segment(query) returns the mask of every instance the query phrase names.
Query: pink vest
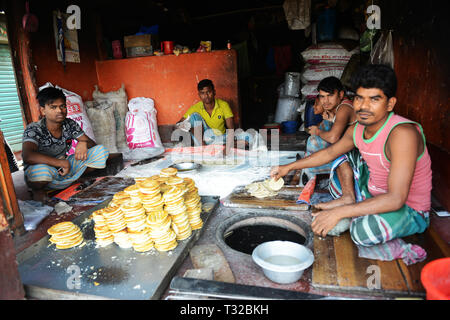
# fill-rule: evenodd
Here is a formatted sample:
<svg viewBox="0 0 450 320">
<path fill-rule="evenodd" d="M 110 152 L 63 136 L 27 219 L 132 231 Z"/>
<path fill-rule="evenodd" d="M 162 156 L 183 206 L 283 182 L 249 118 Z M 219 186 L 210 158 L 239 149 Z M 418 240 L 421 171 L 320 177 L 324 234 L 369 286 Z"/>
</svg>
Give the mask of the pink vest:
<svg viewBox="0 0 450 320">
<path fill-rule="evenodd" d="M 388 179 L 390 164 L 385 155 L 385 144 L 392 129 L 399 124 L 408 123 L 415 124 L 423 138 L 424 144 L 424 151 L 417 161 L 410 189 L 406 203 L 408 206 L 418 211 L 429 211 L 431 206 L 432 173 L 431 168 L 431 160 L 425 144 L 425 139 L 422 128 L 419 124 L 395 114 L 392 111 L 385 123 L 371 139 L 367 140 L 363 138 L 365 126 L 358 124 L 354 127 L 353 140 L 355 145 L 359 150 L 369 169 L 370 175 L 368 183 L 368 189 L 372 196 L 387 193 L 388 189 Z"/>
</svg>

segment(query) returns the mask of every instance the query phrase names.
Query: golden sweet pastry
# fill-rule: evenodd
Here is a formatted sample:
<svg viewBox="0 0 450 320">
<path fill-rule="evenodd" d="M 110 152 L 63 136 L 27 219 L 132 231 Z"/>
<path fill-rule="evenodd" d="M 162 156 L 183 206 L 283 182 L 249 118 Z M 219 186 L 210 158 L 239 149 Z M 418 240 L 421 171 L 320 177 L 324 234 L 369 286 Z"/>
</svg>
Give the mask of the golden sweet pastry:
<svg viewBox="0 0 450 320">
<path fill-rule="evenodd" d="M 166 168 L 161 170 L 159 175 L 162 177 L 168 177 L 175 176 L 177 174 L 178 170 L 175 168 Z"/>
<path fill-rule="evenodd" d="M 67 222 L 62 222 L 54 225 L 47 230 L 48 234 L 52 237 L 48 238 L 50 242 L 56 244 L 56 249 L 68 249 L 73 247 L 78 246 L 84 243 L 83 235 L 79 227 L 72 222 L 66 221 Z"/>
</svg>

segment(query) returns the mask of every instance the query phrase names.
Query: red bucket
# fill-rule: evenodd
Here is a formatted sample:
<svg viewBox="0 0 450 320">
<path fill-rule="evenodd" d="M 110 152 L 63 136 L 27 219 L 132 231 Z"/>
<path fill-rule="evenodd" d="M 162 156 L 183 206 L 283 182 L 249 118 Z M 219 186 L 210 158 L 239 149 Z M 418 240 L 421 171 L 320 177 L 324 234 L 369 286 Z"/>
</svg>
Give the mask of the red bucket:
<svg viewBox="0 0 450 320">
<path fill-rule="evenodd" d="M 450 300 L 450 258 L 443 258 L 432 261 L 424 266 L 421 272 L 421 281 L 423 285 L 426 290 L 426 300 Z"/>
</svg>

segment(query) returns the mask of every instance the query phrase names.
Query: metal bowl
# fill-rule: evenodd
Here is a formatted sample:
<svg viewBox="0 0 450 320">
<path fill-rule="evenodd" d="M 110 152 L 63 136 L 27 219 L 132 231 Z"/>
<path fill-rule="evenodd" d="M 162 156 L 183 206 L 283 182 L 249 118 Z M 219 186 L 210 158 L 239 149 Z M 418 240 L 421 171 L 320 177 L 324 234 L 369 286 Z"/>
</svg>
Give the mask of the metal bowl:
<svg viewBox="0 0 450 320">
<path fill-rule="evenodd" d="M 252 255 L 253 261 L 263 269 L 263 272 L 267 278 L 277 283 L 284 284 L 293 283 L 300 279 L 305 269 L 311 266 L 314 261 L 314 256 L 311 250 L 304 246 L 290 241 L 271 241 L 260 244 L 253 250 Z"/>
<path fill-rule="evenodd" d="M 193 162 L 180 162 L 182 163 L 177 163 L 170 166 L 170 167 L 175 168 L 180 172 L 195 170 L 197 170 L 201 168 L 202 167 L 201 164 Z"/>
</svg>

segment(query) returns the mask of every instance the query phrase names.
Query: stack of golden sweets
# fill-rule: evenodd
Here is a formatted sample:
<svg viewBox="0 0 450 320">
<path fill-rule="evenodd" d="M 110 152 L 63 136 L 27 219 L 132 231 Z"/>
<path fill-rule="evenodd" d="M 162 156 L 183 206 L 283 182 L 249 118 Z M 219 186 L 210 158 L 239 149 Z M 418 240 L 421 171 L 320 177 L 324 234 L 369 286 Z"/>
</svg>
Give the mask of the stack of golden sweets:
<svg viewBox="0 0 450 320">
<path fill-rule="evenodd" d="M 175 177 L 177 174 L 178 170 L 175 168 L 164 168 L 166 169 L 162 169 L 159 174 L 159 178 L 157 178 L 157 180 L 160 184 L 160 188 L 162 193 L 166 192 L 166 191 L 170 190 L 170 186 L 166 184 L 168 183 L 166 182 L 168 181 L 170 177 Z"/>
<path fill-rule="evenodd" d="M 68 222 L 62 222 L 54 225 L 47 230 L 48 234 L 51 236 L 49 240 L 51 243 L 55 243 L 57 249 L 67 249 L 84 244 L 83 234 L 78 226 L 71 222 L 67 221 Z"/>
<path fill-rule="evenodd" d="M 157 180 L 149 178 L 138 183 L 141 195 L 141 200 L 143 207 L 147 213 L 147 214 L 153 211 L 158 211 L 163 209 L 164 203 L 163 199 L 161 195 L 160 184 Z"/>
<path fill-rule="evenodd" d="M 135 201 L 139 201 L 141 200 L 141 196 L 139 186 L 136 182 L 136 184 L 126 187 L 123 191 L 127 194 L 128 194 L 131 200 Z"/>
<path fill-rule="evenodd" d="M 141 202 L 133 200 L 131 200 L 121 205 L 120 208 L 123 212 L 125 221 L 126 221 L 128 234 L 132 242 L 133 250 L 140 252 L 145 252 L 153 248 L 154 242 L 150 235 L 150 231 L 147 225 L 146 221 L 147 217 L 145 209 L 142 206 Z"/>
<path fill-rule="evenodd" d="M 173 250 L 177 245 L 176 234 L 172 228 L 172 221 L 168 214 L 163 210 L 157 210 L 159 211 L 154 211 L 148 214 L 146 221 L 149 227 L 150 231 L 150 235 L 154 241 L 154 247 L 159 251 L 166 251 Z"/>
<path fill-rule="evenodd" d="M 176 168 L 169 168 L 171 167 L 163 169 L 162 169 L 159 174 L 160 177 L 172 177 L 177 175 L 178 171 Z"/>
<path fill-rule="evenodd" d="M 123 203 L 131 199 L 129 194 L 122 190 L 114 194 L 114 195 L 108 206 L 112 207 L 116 206 L 117 207 L 121 205 Z"/>
<path fill-rule="evenodd" d="M 92 216 L 91 216 L 94 221 L 94 230 L 97 244 L 102 247 L 108 246 L 110 244 L 114 242 L 114 236 L 112 232 L 110 230 L 106 222 L 106 220 L 101 212 L 104 209 L 100 209 L 92 213 Z"/>
<path fill-rule="evenodd" d="M 203 226 L 203 222 L 200 216 L 202 211 L 202 207 L 201 198 L 198 193 L 198 189 L 195 185 L 195 182 L 190 178 L 184 178 L 185 186 L 186 184 L 187 191 L 184 195 L 184 202 L 187 208 L 187 212 L 189 217 L 189 221 L 191 225 L 192 230 L 196 230 L 201 228 Z"/>
<path fill-rule="evenodd" d="M 107 225 L 114 237 L 114 241 L 119 247 L 124 248 L 130 248 L 132 245 L 131 239 L 129 237 L 127 231 L 127 224 L 123 213 L 120 206 L 112 206 L 99 210 L 105 219 Z"/>
<path fill-rule="evenodd" d="M 183 196 L 184 192 L 180 188 L 173 186 L 171 189 L 163 193 L 163 197 L 165 205 L 164 209 L 171 217 L 173 225 L 173 228 L 177 235 L 177 240 L 183 240 L 188 238 L 192 233 L 192 229 L 189 222 L 189 218 L 187 212 L 186 213 L 187 208 L 184 203 L 184 198 Z"/>
</svg>

